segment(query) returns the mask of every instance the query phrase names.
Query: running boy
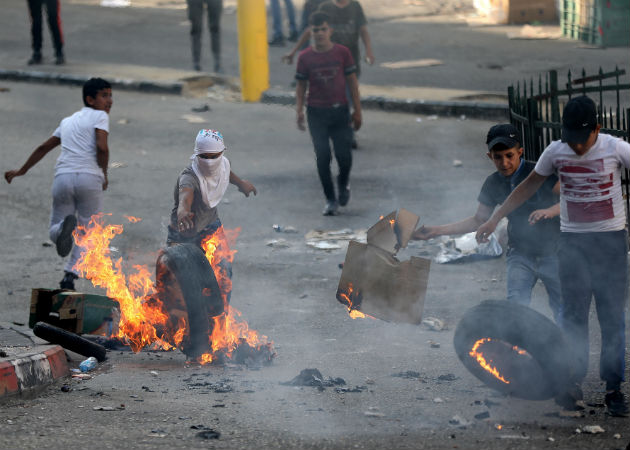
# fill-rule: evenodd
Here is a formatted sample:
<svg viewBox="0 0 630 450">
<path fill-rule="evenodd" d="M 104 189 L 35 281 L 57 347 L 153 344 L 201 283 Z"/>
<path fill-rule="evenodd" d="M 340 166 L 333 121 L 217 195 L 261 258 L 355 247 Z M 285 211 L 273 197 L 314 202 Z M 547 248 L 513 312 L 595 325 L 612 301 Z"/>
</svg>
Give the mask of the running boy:
<svg viewBox="0 0 630 450">
<path fill-rule="evenodd" d="M 349 116 L 355 131 L 360 128 L 362 121 L 356 67 L 349 50 L 345 47 L 331 41 L 332 30 L 328 24 L 328 16 L 320 11 L 310 15 L 309 23 L 314 37 L 314 45 L 301 52 L 298 58 L 296 77 L 297 81 L 296 92 L 297 125 L 300 130 L 305 130 L 304 101 L 308 85 L 307 112 L 308 125 L 315 151 L 318 173 L 326 199 L 323 215 L 336 215 L 339 205 L 344 206 L 348 203 L 350 196 L 349 178 L 352 162 L 351 148 L 352 142 L 352 130 L 348 118 Z M 336 159 L 339 167 L 339 174 L 337 178 L 338 198 L 335 192 L 330 168 L 331 160 L 330 140 L 332 140 Z M 345 86 L 349 86 L 354 111 L 350 117 Z"/>
<path fill-rule="evenodd" d="M 81 253 L 80 247 L 73 247 L 72 233 L 78 223 L 86 227 L 92 215 L 99 213 L 102 209 L 103 191 L 107 189 L 108 183 L 107 172 L 109 156 L 108 140 L 109 126 L 109 113 L 113 104 L 111 85 L 101 78 L 92 78 L 83 85 L 83 97 L 84 107 L 72 115 L 63 119 L 51 137 L 36 148 L 20 169 L 7 171 L 4 175 L 7 182 L 11 183 L 15 177 L 24 175 L 48 153 L 61 143 L 61 152 L 56 164 L 52 192 L 53 202 L 49 230 L 50 239 L 56 244 L 57 253 L 63 258 L 72 252 L 64 267 L 65 273 L 59 288 L 74 290 L 74 282 L 79 276 L 73 268 Z"/>
<path fill-rule="evenodd" d="M 559 207 L 554 189 L 557 184 L 557 177 L 551 176 L 536 193 L 533 199 L 513 212 L 508 216 L 507 283 L 507 300 L 526 305 L 530 304 L 532 290 L 537 280 L 542 280 L 548 293 L 550 307 L 556 321 L 560 319 L 560 313 L 562 309 L 556 245 L 560 232 L 558 219 Z M 478 197 L 478 207 L 475 215 L 454 223 L 434 226 L 423 226 L 414 232 L 413 239 L 424 240 L 443 235 L 462 234 L 474 231 L 489 218 L 496 206 L 502 204 L 514 188 L 525 179 L 534 167 L 533 163 L 521 159 L 523 152 L 519 132 L 512 124 L 499 124 L 490 128 L 486 141 L 489 150 L 487 155 L 494 164 L 497 170 L 485 180 Z"/>
<path fill-rule="evenodd" d="M 544 151 L 532 172 L 512 193 L 505 202 L 477 231 L 477 241 L 484 241 L 495 228 L 498 221 L 531 197 L 550 175 L 557 172 L 561 183 L 561 229 L 558 254 L 563 303 L 561 324 L 567 336 L 567 342 L 573 344 L 575 367 L 572 379 L 567 380 L 567 392 L 556 398 L 556 402 L 567 409 L 583 409 L 581 384 L 587 373 L 589 345 L 588 336 L 588 321 L 591 302 L 593 295 L 602 336 L 600 363 L 600 378 L 606 382 L 605 402 L 610 415 L 627 416 L 628 409 L 624 395 L 621 390 L 625 367 L 625 317 L 628 270 L 627 255 L 628 249 L 625 214 L 621 188 L 621 167 L 630 168 L 630 144 L 618 138 L 600 133 L 595 103 L 585 95 L 571 99 L 565 106 L 562 118 L 562 141 L 554 141 Z"/>
</svg>

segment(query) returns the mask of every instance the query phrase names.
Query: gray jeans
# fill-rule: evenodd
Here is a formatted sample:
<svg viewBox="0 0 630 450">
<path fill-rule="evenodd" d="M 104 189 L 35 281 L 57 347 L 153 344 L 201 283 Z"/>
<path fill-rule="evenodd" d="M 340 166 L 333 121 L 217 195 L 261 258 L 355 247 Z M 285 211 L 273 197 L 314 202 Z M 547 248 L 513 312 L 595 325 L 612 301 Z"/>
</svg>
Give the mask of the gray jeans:
<svg viewBox="0 0 630 450">
<path fill-rule="evenodd" d="M 201 39 L 203 24 L 203 20 L 204 4 L 206 4 L 208 26 L 210 33 L 211 48 L 216 64 L 219 60 L 221 51 L 220 38 L 220 22 L 223 6 L 222 0 L 187 0 L 188 15 L 191 25 L 191 45 L 193 60 L 194 64 L 199 64 L 201 57 Z"/>
<path fill-rule="evenodd" d="M 64 218 L 69 215 L 77 215 L 78 225 L 85 226 L 89 223 L 91 216 L 102 211 L 103 196 L 102 177 L 93 174 L 69 173 L 55 176 L 52 188 L 53 203 L 52 207 L 49 230 L 50 239 L 55 243 L 60 233 Z M 79 272 L 72 269 L 79 258 L 82 249 L 75 245 L 63 270 L 77 274 Z"/>
</svg>

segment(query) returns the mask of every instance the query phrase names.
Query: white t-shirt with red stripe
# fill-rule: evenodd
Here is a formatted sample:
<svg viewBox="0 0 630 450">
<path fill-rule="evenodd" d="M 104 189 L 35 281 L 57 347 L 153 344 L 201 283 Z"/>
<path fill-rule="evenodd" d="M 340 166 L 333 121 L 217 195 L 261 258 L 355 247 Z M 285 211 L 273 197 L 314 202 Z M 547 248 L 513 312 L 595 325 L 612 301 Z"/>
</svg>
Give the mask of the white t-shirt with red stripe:
<svg viewBox="0 0 630 450">
<path fill-rule="evenodd" d="M 535 167 L 535 171 L 542 176 L 548 176 L 556 172 L 561 185 L 560 203 L 561 207 L 561 232 L 593 232 L 616 231 L 623 230 L 627 224 L 621 187 L 621 167 L 630 168 L 630 144 L 616 137 L 600 133 L 595 143 L 586 154 L 579 156 L 565 143 L 554 141 L 543 152 Z"/>
</svg>

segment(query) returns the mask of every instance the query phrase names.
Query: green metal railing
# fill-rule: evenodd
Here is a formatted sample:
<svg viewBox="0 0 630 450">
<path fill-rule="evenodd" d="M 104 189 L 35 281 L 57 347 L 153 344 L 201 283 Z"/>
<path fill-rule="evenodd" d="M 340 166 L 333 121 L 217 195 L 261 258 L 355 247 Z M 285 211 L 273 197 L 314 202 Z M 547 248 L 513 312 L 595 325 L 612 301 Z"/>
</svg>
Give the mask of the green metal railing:
<svg viewBox="0 0 630 450">
<path fill-rule="evenodd" d="M 575 96 L 587 95 L 594 100 L 598 108 L 598 120 L 602 127 L 601 132 L 619 137 L 630 142 L 630 83 L 622 82 L 621 78 L 627 72 L 616 67 L 614 71 L 605 73 L 600 67 L 597 75 L 587 76 L 584 69 L 581 74 L 576 80 L 569 70 L 564 85 L 560 85 L 557 71 L 553 70 L 538 78 L 537 83 L 532 79 L 528 82 L 519 83 L 508 88 L 508 97 L 510 122 L 518 128 L 523 136 L 524 156 L 527 160 L 536 161 L 545 148 L 554 140 L 560 139 L 561 123 L 561 113 L 567 101 Z M 626 205 L 627 222 L 630 223 L 630 170 L 624 169 L 622 176 L 622 187 Z"/>
</svg>

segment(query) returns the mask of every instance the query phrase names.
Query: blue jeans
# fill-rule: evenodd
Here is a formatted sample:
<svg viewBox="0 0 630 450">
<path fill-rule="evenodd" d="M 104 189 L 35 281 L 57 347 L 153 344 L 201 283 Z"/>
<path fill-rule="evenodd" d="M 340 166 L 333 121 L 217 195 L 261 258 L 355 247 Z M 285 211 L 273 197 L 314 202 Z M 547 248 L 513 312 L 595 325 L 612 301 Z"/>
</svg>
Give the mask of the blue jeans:
<svg viewBox="0 0 630 450">
<path fill-rule="evenodd" d="M 282 25 L 282 17 L 281 13 L 279 0 L 271 0 L 271 4 L 273 23 L 273 38 L 283 38 Z M 293 5 L 292 0 L 284 0 L 287 14 L 289 22 L 290 30 L 289 30 L 291 34 L 297 34 L 297 27 L 295 19 L 295 10 Z"/>
<path fill-rule="evenodd" d="M 559 275 L 559 264 L 557 254 L 553 254 L 544 256 L 531 256 L 523 253 L 514 248 L 509 248 L 507 254 L 507 300 L 528 306 L 531 301 L 531 291 L 539 278 L 543 282 L 549 298 L 549 305 L 555 320 L 559 325 L 562 315 L 562 304 L 561 285 Z"/>
<path fill-rule="evenodd" d="M 328 201 L 336 200 L 330 165 L 332 160 L 330 143 L 332 139 L 335 157 L 339 166 L 338 185 L 339 190 L 345 189 L 348 185 L 352 161 L 351 145 L 352 141 L 352 130 L 348 121 L 349 114 L 348 107 L 344 105 L 336 108 L 327 108 L 307 107 L 307 120 L 316 156 L 318 174 L 326 197 Z"/>
<path fill-rule="evenodd" d="M 562 317 L 562 325 L 572 349 L 575 365 L 574 382 L 581 382 L 587 373 L 589 350 L 588 320 L 591 302 L 594 296 L 596 310 L 601 332 L 600 378 L 607 382 L 607 389 L 617 389 L 624 378 L 625 362 L 625 321 L 627 297 L 628 267 L 627 254 L 628 250 L 627 235 L 625 230 L 609 232 L 574 233 L 561 232 L 559 249 L 560 275 L 564 305 Z"/>
</svg>

